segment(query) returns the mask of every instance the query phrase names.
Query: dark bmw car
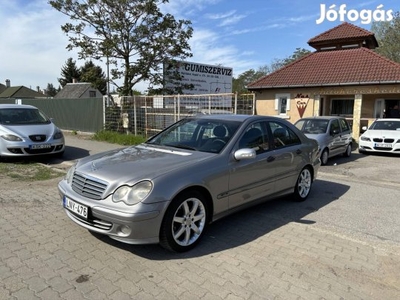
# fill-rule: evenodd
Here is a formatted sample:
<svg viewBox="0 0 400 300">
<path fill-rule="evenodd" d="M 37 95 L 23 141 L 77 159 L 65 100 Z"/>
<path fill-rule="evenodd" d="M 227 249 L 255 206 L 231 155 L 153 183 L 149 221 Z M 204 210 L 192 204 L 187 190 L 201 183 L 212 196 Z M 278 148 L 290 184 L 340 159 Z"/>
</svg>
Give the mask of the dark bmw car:
<svg viewBox="0 0 400 300">
<path fill-rule="evenodd" d="M 103 234 L 119 241 L 132 244 L 159 243 L 167 249 L 180 252 L 189 250 L 197 244 L 210 223 L 233 212 L 257 203 L 286 195 L 292 195 L 293 200 L 304 201 L 308 196 L 320 165 L 318 142 L 308 138 L 292 124 L 282 119 L 264 116 L 226 115 L 207 115 L 191 117 L 179 121 L 142 144 L 99 154 L 84 158 L 71 168 L 65 178 L 59 184 L 59 191 L 65 211 L 72 221 L 91 231 Z"/>
</svg>

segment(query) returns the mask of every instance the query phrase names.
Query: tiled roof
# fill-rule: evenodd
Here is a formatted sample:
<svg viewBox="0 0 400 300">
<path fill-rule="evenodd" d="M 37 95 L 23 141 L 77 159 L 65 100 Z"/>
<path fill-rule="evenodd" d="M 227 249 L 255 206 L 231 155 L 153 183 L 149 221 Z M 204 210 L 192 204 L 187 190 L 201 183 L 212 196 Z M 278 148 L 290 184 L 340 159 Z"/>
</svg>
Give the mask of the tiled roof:
<svg viewBox="0 0 400 300">
<path fill-rule="evenodd" d="M 400 64 L 387 59 L 381 56 L 369 49 L 362 47 L 353 49 L 326 51 L 318 51 L 305 56 L 294 62 L 270 74 L 263 77 L 248 85 L 248 90 L 264 88 L 291 87 L 334 85 L 360 85 L 365 84 L 400 83 Z"/>
<path fill-rule="evenodd" d="M 340 40 L 356 40 L 360 38 L 367 38 L 374 37 L 374 33 L 349 23 L 343 21 L 343 23 L 329 30 L 324 32 L 309 40 L 308 43 L 311 46 L 316 43 L 321 43 L 321 42 L 325 43 Z"/>
</svg>

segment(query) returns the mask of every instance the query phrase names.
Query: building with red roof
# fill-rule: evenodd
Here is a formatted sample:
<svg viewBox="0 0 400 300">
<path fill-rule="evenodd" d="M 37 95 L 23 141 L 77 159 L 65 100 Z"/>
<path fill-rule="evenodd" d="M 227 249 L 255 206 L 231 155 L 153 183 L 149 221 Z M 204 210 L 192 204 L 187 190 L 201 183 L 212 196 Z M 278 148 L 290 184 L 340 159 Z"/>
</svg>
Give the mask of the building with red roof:
<svg viewBox="0 0 400 300">
<path fill-rule="evenodd" d="M 400 104 L 400 64 L 383 57 L 372 50 L 379 46 L 373 33 L 354 25 L 345 22 L 309 40 L 308 44 L 317 50 L 288 65 L 249 84 L 247 88 L 256 94 L 256 109 L 258 114 L 267 115 L 276 115 L 287 119 L 293 123 L 302 117 L 326 115 L 339 115 L 347 117 L 353 125 L 353 138 L 358 140 L 362 126 L 366 125 L 375 119 L 384 117 L 386 112 L 392 107 Z"/>
</svg>

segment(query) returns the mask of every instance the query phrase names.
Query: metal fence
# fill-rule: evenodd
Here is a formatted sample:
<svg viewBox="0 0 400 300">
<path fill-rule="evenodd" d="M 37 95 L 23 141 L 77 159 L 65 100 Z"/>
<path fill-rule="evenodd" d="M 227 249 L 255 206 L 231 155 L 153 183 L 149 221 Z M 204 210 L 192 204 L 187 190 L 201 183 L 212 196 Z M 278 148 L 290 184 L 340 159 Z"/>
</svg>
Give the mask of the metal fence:
<svg viewBox="0 0 400 300">
<path fill-rule="evenodd" d="M 147 137 L 151 136 L 180 119 L 199 114 L 217 114 L 226 113 L 255 115 L 255 94 L 239 94 L 227 93 L 225 94 L 218 94 L 155 96 L 139 96 L 107 98 L 67 99 L 38 98 L 34 99 L 0 99 L 0 103 L 20 103 L 36 106 L 54 120 L 57 126 L 64 130 L 88 132 L 96 132 L 103 130 L 140 135 Z"/>
<path fill-rule="evenodd" d="M 112 103 L 108 102 L 106 109 L 105 120 L 105 129 L 123 133 L 131 133 L 135 135 L 141 135 L 148 137 L 157 133 L 166 127 L 183 118 L 199 114 L 246 114 L 251 115 L 255 114 L 255 98 L 254 94 L 239 94 L 227 93 L 225 94 L 182 95 L 160 96 L 137 96 L 114 98 Z"/>
</svg>

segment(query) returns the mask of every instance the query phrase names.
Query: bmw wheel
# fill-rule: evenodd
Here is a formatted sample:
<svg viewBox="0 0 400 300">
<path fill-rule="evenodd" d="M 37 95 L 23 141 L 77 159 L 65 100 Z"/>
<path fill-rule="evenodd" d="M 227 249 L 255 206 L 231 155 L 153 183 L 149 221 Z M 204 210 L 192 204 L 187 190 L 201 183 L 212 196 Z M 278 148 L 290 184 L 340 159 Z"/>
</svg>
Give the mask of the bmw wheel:
<svg viewBox="0 0 400 300">
<path fill-rule="evenodd" d="M 160 231 L 160 245 L 169 250 L 179 252 L 187 251 L 195 247 L 195 246 L 200 240 L 207 225 L 208 215 L 206 202 L 204 197 L 199 191 L 190 191 L 182 194 L 173 200 L 164 217 Z"/>
<path fill-rule="evenodd" d="M 311 190 L 312 182 L 312 175 L 310 169 L 306 167 L 300 172 L 299 176 L 294 189 L 294 196 L 296 201 L 300 202 L 306 200 Z"/>
</svg>

